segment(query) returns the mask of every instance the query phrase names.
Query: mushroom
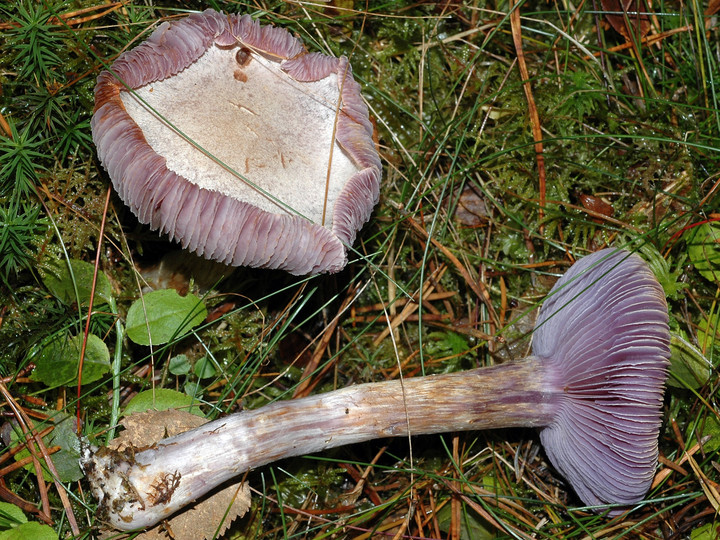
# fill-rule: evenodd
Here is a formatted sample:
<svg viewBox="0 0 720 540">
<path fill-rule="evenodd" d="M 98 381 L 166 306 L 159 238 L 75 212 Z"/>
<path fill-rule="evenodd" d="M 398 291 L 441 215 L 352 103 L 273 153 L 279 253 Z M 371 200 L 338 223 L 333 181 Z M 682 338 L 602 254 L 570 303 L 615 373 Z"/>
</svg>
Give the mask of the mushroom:
<svg viewBox="0 0 720 540">
<path fill-rule="evenodd" d="M 246 15 L 226 15 L 210 9 L 171 23 L 163 22 L 142 45 L 122 54 L 97 80 L 92 130 L 99 157 L 119 195 L 141 222 L 169 235 L 191 251 L 226 264 L 284 269 L 293 274 L 336 272 L 346 266 L 346 247 L 351 246 L 360 227 L 367 221 L 378 198 L 381 165 L 373 140 L 373 126 L 347 59 L 307 52 L 300 41 L 283 29 L 258 24 Z"/>
<path fill-rule="evenodd" d="M 663 291 L 644 260 L 623 250 L 606 249 L 581 259 L 556 284 L 540 311 L 533 336 L 532 355 L 522 360 L 463 372 L 358 385 L 301 399 L 276 402 L 260 408 L 233 414 L 163 441 L 148 449 L 120 452 L 87 448 L 81 461 L 109 523 L 123 530 L 153 525 L 233 476 L 276 460 L 376 438 L 512 427 L 541 427 L 540 437 L 550 462 L 565 477 L 583 502 L 597 509 L 618 513 L 643 499 L 652 481 L 658 458 L 657 443 L 669 353 L 668 315 Z"/>
</svg>

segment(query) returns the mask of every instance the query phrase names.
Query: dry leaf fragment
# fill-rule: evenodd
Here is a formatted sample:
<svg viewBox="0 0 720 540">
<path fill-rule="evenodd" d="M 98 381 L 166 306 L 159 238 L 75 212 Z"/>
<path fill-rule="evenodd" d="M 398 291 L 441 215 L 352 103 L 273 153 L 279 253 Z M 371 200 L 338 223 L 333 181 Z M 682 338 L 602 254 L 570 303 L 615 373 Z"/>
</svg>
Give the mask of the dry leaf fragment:
<svg viewBox="0 0 720 540">
<path fill-rule="evenodd" d="M 706 29 L 712 24 L 709 18 L 719 12 L 720 12 L 720 0 L 710 0 L 707 7 L 704 12 L 704 14 L 706 17 Z"/>
<path fill-rule="evenodd" d="M 460 224 L 471 227 L 478 227 L 488 223 L 489 214 L 487 206 L 479 191 L 474 186 L 466 186 L 460 195 L 454 215 L 455 218 Z"/>
<path fill-rule="evenodd" d="M 222 535 L 236 518 L 245 514 L 250 507 L 251 498 L 248 484 L 240 482 L 231 485 L 220 491 L 202 499 L 170 519 L 134 537 L 137 540 L 167 540 L 171 537 L 175 540 L 205 540 Z M 120 423 L 126 428 L 108 446 L 114 450 L 130 447 L 138 448 L 147 447 L 163 439 L 203 425 L 208 420 L 184 411 L 172 409 L 161 411 L 148 411 L 132 414 L 124 418 Z M 107 532 L 102 538 L 117 538 L 117 532 Z"/>
<path fill-rule="evenodd" d="M 687 454 L 687 460 L 699 481 L 708 501 L 716 511 L 716 513 L 720 512 L 720 485 L 719 485 L 708 478 L 703 472 L 693 457 L 689 454 Z"/>
<path fill-rule="evenodd" d="M 612 217 L 614 213 L 614 206 L 599 196 L 581 193 L 577 196 L 583 207 L 595 214 L 599 214 L 608 217 Z M 602 219 L 595 217 L 592 220 L 598 223 L 602 223 Z"/>
<path fill-rule="evenodd" d="M 648 13 L 651 9 L 643 2 L 640 6 L 638 0 L 601 0 L 601 5 L 603 10 L 609 12 L 605 15 L 608 23 L 628 41 L 645 37 L 649 33 L 651 26 L 650 19 Z"/>
</svg>

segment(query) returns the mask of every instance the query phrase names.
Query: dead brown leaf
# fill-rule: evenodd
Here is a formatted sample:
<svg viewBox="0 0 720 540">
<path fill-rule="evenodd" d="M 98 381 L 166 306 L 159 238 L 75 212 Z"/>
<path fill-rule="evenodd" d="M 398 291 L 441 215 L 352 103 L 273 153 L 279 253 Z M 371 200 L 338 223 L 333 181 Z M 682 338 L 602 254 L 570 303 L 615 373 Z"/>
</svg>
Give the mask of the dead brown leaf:
<svg viewBox="0 0 720 540">
<path fill-rule="evenodd" d="M 250 490 L 247 483 L 238 482 L 190 506 L 170 519 L 134 537 L 137 540 L 205 540 L 224 533 L 234 519 L 245 514 L 250 507 Z M 147 447 L 162 439 L 203 425 L 207 420 L 184 411 L 170 409 L 162 411 L 148 411 L 141 413 L 135 413 L 123 419 L 121 423 L 125 428 L 109 445 L 113 450 L 129 446 L 138 447 Z M 118 533 L 109 531 L 100 538 L 116 538 Z"/>
<path fill-rule="evenodd" d="M 648 15 L 649 7 L 643 2 L 638 2 L 638 0 L 601 0 L 601 5 L 604 11 L 611 12 L 605 15 L 607 22 L 628 41 L 640 39 L 644 37 L 649 33 L 651 26 L 651 22 Z"/>
<path fill-rule="evenodd" d="M 489 219 L 489 214 L 487 205 L 478 189 L 470 185 L 466 185 L 460 194 L 457 206 L 453 216 L 461 225 L 469 227 L 479 227 L 487 224 Z"/>
<path fill-rule="evenodd" d="M 719 12 L 720 12 L 720 0 L 710 0 L 708 5 L 704 12 L 704 15 L 709 18 L 711 16 Z M 708 19 L 706 22 L 706 26 L 712 24 Z"/>
</svg>

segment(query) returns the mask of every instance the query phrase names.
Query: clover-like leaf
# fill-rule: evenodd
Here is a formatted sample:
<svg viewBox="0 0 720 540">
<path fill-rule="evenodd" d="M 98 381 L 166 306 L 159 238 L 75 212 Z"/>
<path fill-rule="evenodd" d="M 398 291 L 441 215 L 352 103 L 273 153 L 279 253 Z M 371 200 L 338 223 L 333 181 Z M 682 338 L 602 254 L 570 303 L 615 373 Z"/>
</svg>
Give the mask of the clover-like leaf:
<svg viewBox="0 0 720 540">
<path fill-rule="evenodd" d="M 58 475 L 59 480 L 63 482 L 77 481 L 84 476 L 79 464 L 80 452 L 80 444 L 76 432 L 76 426 L 73 416 L 63 412 L 57 412 L 45 422 L 53 424 L 55 428 L 42 438 L 47 447 L 60 447 L 57 451 L 52 454 L 51 458 Z M 11 434 L 12 447 L 25 440 L 26 436 L 17 427 Z M 31 453 L 24 447 L 14 455 L 16 461 L 29 457 Z M 48 469 L 43 467 L 43 475 L 46 481 L 51 482 L 52 478 Z M 34 471 L 33 463 L 28 463 L 24 468 L 30 471 Z M 40 430 L 45 426 L 41 425 Z"/>
</svg>

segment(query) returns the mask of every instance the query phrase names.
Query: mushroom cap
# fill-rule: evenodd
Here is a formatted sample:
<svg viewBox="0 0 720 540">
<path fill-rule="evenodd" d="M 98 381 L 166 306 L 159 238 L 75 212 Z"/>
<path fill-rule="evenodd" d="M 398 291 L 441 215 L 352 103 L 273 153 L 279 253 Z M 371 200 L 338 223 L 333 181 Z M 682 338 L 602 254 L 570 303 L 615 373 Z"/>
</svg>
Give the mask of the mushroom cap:
<svg viewBox="0 0 720 540">
<path fill-rule="evenodd" d="M 647 264 L 638 256 L 623 250 L 605 249 L 581 259 L 557 282 L 540 311 L 533 337 L 533 355 L 543 359 L 555 379 L 554 386 L 559 389 L 558 412 L 553 423 L 541 431 L 540 436 L 550 461 L 568 480 L 585 504 L 603 508 L 610 504 L 625 506 L 641 501 L 651 485 L 658 458 L 658 442 L 664 386 L 670 353 L 668 315 L 664 292 Z M 621 513 L 623 509 L 613 508 L 610 513 Z"/>
<path fill-rule="evenodd" d="M 337 272 L 347 264 L 346 250 L 369 217 L 378 198 L 381 165 L 372 137 L 374 128 L 347 60 L 306 51 L 301 42 L 283 29 L 261 25 L 246 15 L 226 15 L 210 9 L 171 23 L 162 23 L 143 44 L 123 54 L 97 80 L 92 130 L 99 157 L 120 196 L 142 222 L 165 233 L 199 255 L 228 264 L 284 269 L 293 274 Z"/>
</svg>

